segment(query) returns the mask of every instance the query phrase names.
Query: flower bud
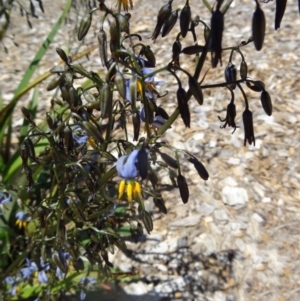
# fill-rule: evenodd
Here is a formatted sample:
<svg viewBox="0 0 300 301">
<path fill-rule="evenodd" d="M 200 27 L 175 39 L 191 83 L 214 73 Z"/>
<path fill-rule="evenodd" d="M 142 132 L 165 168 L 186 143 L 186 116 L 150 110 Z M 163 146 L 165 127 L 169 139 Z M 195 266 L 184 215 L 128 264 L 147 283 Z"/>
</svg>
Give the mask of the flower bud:
<svg viewBox="0 0 300 301">
<path fill-rule="evenodd" d="M 34 121 L 34 118 L 33 117 L 27 108 L 23 107 L 21 109 L 22 113 L 25 118 L 31 125 L 35 127 L 36 125 Z"/>
<path fill-rule="evenodd" d="M 208 180 L 209 176 L 209 175 L 205 167 L 204 166 L 198 159 L 194 158 L 189 158 L 189 162 L 190 162 L 195 165 L 194 166 L 200 177 L 204 180 Z"/>
<path fill-rule="evenodd" d="M 164 203 L 164 199 L 163 201 L 162 197 L 157 197 L 159 198 L 153 198 L 154 204 L 159 210 L 161 213 L 166 214 L 167 214 L 167 209 Z"/>
<path fill-rule="evenodd" d="M 117 71 L 116 72 L 114 77 L 114 81 L 117 89 L 122 98 L 125 99 L 126 97 L 126 90 L 125 81 L 123 76 L 121 72 Z"/>
<path fill-rule="evenodd" d="M 36 161 L 36 157 L 35 150 L 32 140 L 29 138 L 27 138 L 25 142 L 27 147 L 28 153 L 29 156 L 31 160 Z"/>
<path fill-rule="evenodd" d="M 169 18 L 172 12 L 172 4 L 173 0 L 170 0 L 168 3 L 161 7 L 160 11 L 159 11 L 157 19 L 157 23 L 153 33 L 150 38 L 155 42 L 160 32 L 162 27 L 164 24 Z"/>
<path fill-rule="evenodd" d="M 164 24 L 162 30 L 162 37 L 164 37 L 172 30 L 175 25 L 178 18 L 178 14 L 179 10 L 178 9 L 174 11 L 173 11 L 168 19 Z"/>
<path fill-rule="evenodd" d="M 47 91 L 51 91 L 58 87 L 61 81 L 62 81 L 62 77 L 61 75 L 57 75 L 54 79 L 52 79 L 50 83 L 49 83 L 47 87 Z"/>
<path fill-rule="evenodd" d="M 217 5 L 217 9 L 213 12 L 211 20 L 211 28 L 209 46 L 209 50 L 211 51 L 211 55 L 212 67 L 216 67 L 219 61 L 222 65 L 222 35 L 224 27 L 224 18 L 222 12 L 220 11 L 218 6 Z"/>
<path fill-rule="evenodd" d="M 185 177 L 183 175 L 179 174 L 177 177 L 177 182 L 179 189 L 181 198 L 184 204 L 186 204 L 188 202 L 189 196 L 189 192 L 188 185 L 187 185 Z"/>
<path fill-rule="evenodd" d="M 225 69 L 225 78 L 226 82 L 231 82 L 236 81 L 237 71 L 235 65 L 230 62 L 229 62 L 226 68 Z M 232 84 L 228 86 L 233 90 L 236 88 L 236 84 Z"/>
<path fill-rule="evenodd" d="M 21 145 L 20 150 L 20 155 L 22 160 L 22 164 L 24 169 L 27 168 L 28 164 L 28 161 L 29 153 L 27 145 L 25 143 Z"/>
<path fill-rule="evenodd" d="M 133 141 L 137 141 L 139 137 L 140 127 L 140 116 L 138 111 L 135 111 L 132 115 L 132 120 L 134 132 L 134 137 Z"/>
<path fill-rule="evenodd" d="M 110 43 L 110 47 L 111 53 L 113 53 L 117 51 L 119 49 L 120 45 L 120 32 L 117 26 L 116 21 L 117 20 L 112 20 L 114 21 L 109 22 L 110 30 L 110 36 L 111 38 Z"/>
<path fill-rule="evenodd" d="M 145 148 L 145 147 L 144 143 L 142 147 L 138 152 L 137 159 L 137 161 L 136 165 L 140 175 L 142 179 L 143 180 L 147 178 L 148 172 L 148 154 Z"/>
<path fill-rule="evenodd" d="M 160 151 L 159 152 L 159 153 L 164 162 L 168 164 L 169 166 L 173 168 L 178 169 L 179 166 L 178 165 L 177 161 L 173 158 L 167 154 Z"/>
<path fill-rule="evenodd" d="M 258 81 L 252 82 L 251 83 L 247 81 L 246 84 L 250 89 L 256 92 L 261 92 L 265 89 L 265 85 L 262 81 Z"/>
<path fill-rule="evenodd" d="M 264 110 L 267 115 L 270 116 L 272 115 L 272 105 L 271 98 L 269 94 L 265 89 L 261 94 L 261 103 Z"/>
<path fill-rule="evenodd" d="M 144 210 L 141 213 L 141 218 L 145 227 L 145 228 L 147 231 L 149 235 L 150 233 L 153 229 L 153 223 L 150 213 Z"/>
<path fill-rule="evenodd" d="M 191 10 L 189 4 L 189 0 L 187 0 L 185 5 L 181 11 L 180 16 L 180 26 L 181 34 L 183 38 L 186 36 L 190 26 L 191 16 Z"/>
<path fill-rule="evenodd" d="M 180 88 L 177 91 L 177 98 L 179 111 L 181 115 L 181 117 L 186 127 L 190 127 L 190 113 L 188 105 L 187 96 L 186 92 L 182 87 L 178 87 Z"/>
<path fill-rule="evenodd" d="M 266 26 L 265 21 L 265 16 L 263 11 L 260 7 L 258 0 L 256 0 L 256 9 L 253 15 L 252 22 L 252 36 L 255 47 L 257 51 L 260 51 L 262 49 L 265 35 L 265 30 Z"/>
<path fill-rule="evenodd" d="M 69 99 L 69 103 L 70 107 L 76 107 L 78 106 L 79 98 L 78 94 L 76 90 L 72 85 L 69 90 L 69 94 L 70 98 Z"/>
<path fill-rule="evenodd" d="M 142 48 L 142 52 L 144 56 L 145 56 L 149 63 L 150 67 L 155 67 L 156 65 L 156 59 L 154 54 L 150 47 L 151 46 L 145 46 Z"/>
<path fill-rule="evenodd" d="M 247 140 L 250 146 L 253 142 L 254 147 L 255 145 L 255 141 L 253 125 L 253 120 L 252 113 L 249 109 L 245 109 L 245 110 L 243 113 L 243 120 L 245 137 L 244 140 L 244 146 L 246 146 L 246 145 Z"/>
<path fill-rule="evenodd" d="M 88 32 L 91 25 L 92 19 L 92 15 L 93 14 L 89 13 L 85 15 L 81 21 L 78 32 L 78 34 L 77 36 L 79 41 L 80 41 L 85 37 Z"/>
<path fill-rule="evenodd" d="M 56 48 L 56 51 L 57 53 L 63 61 L 67 64 L 68 64 L 68 58 L 65 52 L 65 51 L 60 48 Z"/>
<path fill-rule="evenodd" d="M 181 53 L 187 54 L 188 55 L 192 55 L 197 54 L 203 51 L 204 50 L 204 46 L 198 45 L 191 45 L 193 46 L 188 46 L 182 49 Z"/>
<path fill-rule="evenodd" d="M 175 40 L 174 44 L 173 42 L 172 51 L 172 58 L 174 65 L 180 67 L 179 57 L 181 50 L 182 46 L 179 40 Z"/>
<path fill-rule="evenodd" d="M 276 4 L 275 19 L 275 29 L 276 31 L 279 27 L 280 29 L 280 24 L 284 14 L 286 6 L 287 0 L 276 0 Z"/>
<path fill-rule="evenodd" d="M 46 120 L 48 125 L 51 130 L 54 130 L 55 128 L 55 126 L 53 120 L 48 112 L 46 114 Z"/>
<path fill-rule="evenodd" d="M 247 66 L 246 62 L 243 60 L 240 65 L 240 75 L 242 80 L 246 80 L 247 76 L 248 69 Z"/>
<path fill-rule="evenodd" d="M 64 138 L 66 149 L 68 154 L 72 153 L 72 152 L 74 148 L 74 143 L 72 131 L 70 127 L 68 126 L 67 125 L 64 129 Z"/>
<path fill-rule="evenodd" d="M 109 111 L 109 107 L 112 106 L 112 93 L 109 84 L 105 83 L 103 87 L 101 88 L 100 93 L 100 101 L 101 117 L 103 118 L 107 117 L 107 115 Z"/>
<path fill-rule="evenodd" d="M 102 29 L 101 28 L 97 35 L 98 42 L 98 46 L 100 58 L 102 65 L 102 66 L 106 66 L 107 62 L 107 36 L 104 30 Z"/>
<path fill-rule="evenodd" d="M 201 90 L 200 86 L 195 78 L 191 76 L 189 76 L 189 87 L 191 91 L 193 96 L 194 96 L 200 106 L 201 105 L 203 104 L 203 97 L 202 88 Z"/>
</svg>

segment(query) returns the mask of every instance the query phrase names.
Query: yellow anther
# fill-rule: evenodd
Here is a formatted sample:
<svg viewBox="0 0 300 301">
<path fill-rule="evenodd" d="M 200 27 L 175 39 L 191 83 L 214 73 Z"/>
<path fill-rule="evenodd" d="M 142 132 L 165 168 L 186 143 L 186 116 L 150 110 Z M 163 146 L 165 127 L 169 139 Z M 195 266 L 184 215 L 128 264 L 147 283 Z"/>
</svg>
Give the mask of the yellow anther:
<svg viewBox="0 0 300 301">
<path fill-rule="evenodd" d="M 88 142 L 94 150 L 95 148 L 96 150 L 97 146 L 94 139 L 91 137 L 88 138 Z"/>
<path fill-rule="evenodd" d="M 142 199 L 142 193 L 141 186 L 139 182 L 135 182 L 134 185 L 133 191 L 134 199 L 137 200 L 137 201 Z"/>
<path fill-rule="evenodd" d="M 124 193 L 125 189 L 125 180 L 122 180 L 119 184 L 118 195 L 118 199 L 121 199 Z"/>
<path fill-rule="evenodd" d="M 130 202 L 131 204 L 132 200 L 133 192 L 133 188 L 134 182 L 130 181 L 128 181 L 127 184 L 127 188 L 126 190 L 127 194 L 127 198 L 128 202 Z"/>
</svg>

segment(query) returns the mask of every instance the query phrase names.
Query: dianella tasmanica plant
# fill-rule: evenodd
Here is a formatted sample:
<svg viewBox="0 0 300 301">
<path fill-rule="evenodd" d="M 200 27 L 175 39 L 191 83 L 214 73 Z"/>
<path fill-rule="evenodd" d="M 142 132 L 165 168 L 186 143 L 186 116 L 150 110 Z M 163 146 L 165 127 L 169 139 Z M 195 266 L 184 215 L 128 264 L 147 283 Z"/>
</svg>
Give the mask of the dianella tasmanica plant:
<svg viewBox="0 0 300 301">
<path fill-rule="evenodd" d="M 18 198 L 17 206 L 12 219 L 5 222 L 12 227 L 10 232 L 0 233 L 4 240 L 15 241 L 15 244 L 5 244 L 6 260 L 1 262 L 1 284 L 6 288 L 4 297 L 18 299 L 33 297 L 43 300 L 63 299 L 66 294 L 77 293 L 81 300 L 85 298 L 87 290 L 106 279 L 115 279 L 121 274 L 110 261 L 109 254 L 113 254 L 116 248 L 127 253 L 126 240 L 138 240 L 144 230 L 149 233 L 154 229 L 151 214 L 146 209 L 144 201 L 148 198 L 165 215 L 167 210 L 162 194 L 163 189 L 172 187 L 178 190 L 183 203 L 189 203 L 189 187 L 181 167 L 183 162 L 189 163 L 191 168 L 195 168 L 202 180 L 207 180 L 209 175 L 201 160 L 185 150 L 177 149 L 164 141 L 164 135 L 172 129 L 172 125 L 179 115 L 186 127 L 191 127 L 190 105 L 195 98 L 194 106 L 201 106 L 205 101 L 203 95 L 203 89 L 223 89 L 230 92 L 226 116 L 220 119 L 222 128 L 233 127 L 233 132 L 237 129 L 236 120 L 235 90 L 240 90 L 243 97 L 244 109 L 242 116 L 245 134 L 244 143 L 255 144 L 254 126 L 250 103 L 242 85 L 261 94 L 261 104 L 267 115 L 272 115 L 272 100 L 262 81 L 250 79 L 245 58 L 242 51 L 244 47 L 252 47 L 261 50 L 263 46 L 265 26 L 264 14 L 257 0 L 253 2 L 252 36 L 237 45 L 224 47 L 222 38 L 226 25 L 224 17 L 232 2 L 219 0 L 212 6 L 203 1 L 211 14 L 211 20 L 202 20 L 190 6 L 192 1 L 182 1 L 181 8 L 173 8 L 173 0 L 167 1 L 158 11 L 157 22 L 149 39 L 143 41 L 140 35 L 130 31 L 131 14 L 127 11 L 133 8 L 133 1 L 118 0 L 116 7 L 106 5 L 105 0 L 99 2 L 82 20 L 78 32 L 78 40 L 83 40 L 94 21 L 99 26 L 96 41 L 105 72 L 92 71 L 77 63 L 60 48 L 56 49 L 57 54 L 65 64 L 51 68 L 53 78 L 47 88 L 57 92 L 51 103 L 51 110 L 45 114 L 45 125 L 37 124 L 29 111 L 23 107 L 22 112 L 30 127 L 21 147 L 22 171 L 27 179 L 27 190 L 17 197 L 4 190 L 0 195 L 1 214 L 8 204 Z M 160 90 L 163 83 L 155 78 L 161 73 L 174 78 L 178 85 L 175 101 L 178 107 L 169 116 L 159 99 L 169 94 Z M 162 66 L 156 66 L 156 58 L 149 44 L 162 40 L 172 31 L 178 31 L 177 35 L 170 48 L 169 62 Z M 222 65 L 227 52 L 230 58 L 224 67 L 225 81 L 207 86 L 199 77 L 207 58 L 213 67 Z M 184 70 L 181 66 L 182 56 L 195 60 L 194 70 Z M 160 170 L 167 171 L 172 185 L 161 182 Z M 185 38 L 190 34 L 193 39 L 192 45 L 186 45 Z M 42 152 L 36 153 L 36 145 L 45 146 Z M 79 85 L 83 78 L 89 80 L 89 85 Z M 182 81 L 183 77 L 188 81 L 188 89 L 184 88 Z M 283 15 L 277 14 L 277 28 Z M 122 275 L 133 277 L 129 272 Z"/>
</svg>

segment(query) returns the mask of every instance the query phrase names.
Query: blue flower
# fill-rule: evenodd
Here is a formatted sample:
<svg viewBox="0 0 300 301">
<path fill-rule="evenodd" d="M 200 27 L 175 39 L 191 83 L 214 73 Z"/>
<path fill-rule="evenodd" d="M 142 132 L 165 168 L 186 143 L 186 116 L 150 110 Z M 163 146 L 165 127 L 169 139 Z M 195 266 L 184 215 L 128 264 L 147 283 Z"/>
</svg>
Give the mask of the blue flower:
<svg viewBox="0 0 300 301">
<path fill-rule="evenodd" d="M 35 262 L 31 262 L 30 260 L 26 258 L 26 261 L 27 267 L 21 269 L 21 273 L 24 279 L 26 279 L 30 278 L 32 274 L 38 271 L 38 268 Z"/>
<path fill-rule="evenodd" d="M 90 286 L 96 283 L 96 279 L 93 277 L 82 277 L 79 283 L 83 286 L 80 293 L 80 299 L 81 301 L 85 299 L 86 295 L 86 293 L 88 286 Z"/>
<path fill-rule="evenodd" d="M 58 253 L 59 259 L 63 268 L 63 270 L 61 270 L 58 266 L 56 269 L 56 273 L 57 277 L 61 279 L 62 280 L 64 279 L 67 272 L 68 267 L 71 257 L 70 253 L 68 252 L 60 252 Z"/>
<path fill-rule="evenodd" d="M 23 227 L 25 228 L 27 224 L 31 219 L 30 215 L 23 212 L 24 211 L 19 211 L 21 212 L 16 213 L 15 217 L 17 218 L 16 223 L 16 225 L 18 225 L 20 229 Z"/>
<path fill-rule="evenodd" d="M 6 192 L 2 192 L 4 193 L 0 193 L 0 216 L 3 212 L 5 208 L 6 210 L 6 208 L 5 204 L 11 201 L 12 197 L 10 196 L 12 195 Z"/>
<path fill-rule="evenodd" d="M 41 257 L 40 259 L 40 263 L 38 271 L 38 279 L 40 283 L 48 283 L 48 278 L 46 274 L 46 270 L 47 272 L 50 268 L 50 266 L 48 262 L 44 263 L 43 259 Z"/>
<path fill-rule="evenodd" d="M 88 136 L 86 132 L 83 130 L 82 129 L 79 125 L 75 125 L 72 130 L 73 138 L 78 147 L 79 146 L 86 144 L 88 140 Z"/>
<path fill-rule="evenodd" d="M 137 150 L 132 151 L 129 155 L 124 155 L 119 158 L 118 157 L 116 168 L 119 176 L 126 179 L 133 179 L 139 176 L 139 172 L 136 166 L 136 165 L 138 158 L 138 154 L 139 150 L 135 149 Z"/>
<path fill-rule="evenodd" d="M 7 284 L 11 286 L 8 291 L 8 292 L 11 296 L 15 296 L 17 291 L 17 286 L 19 283 L 20 282 L 16 280 L 16 277 L 9 276 L 5 278 L 6 285 Z"/>
</svg>

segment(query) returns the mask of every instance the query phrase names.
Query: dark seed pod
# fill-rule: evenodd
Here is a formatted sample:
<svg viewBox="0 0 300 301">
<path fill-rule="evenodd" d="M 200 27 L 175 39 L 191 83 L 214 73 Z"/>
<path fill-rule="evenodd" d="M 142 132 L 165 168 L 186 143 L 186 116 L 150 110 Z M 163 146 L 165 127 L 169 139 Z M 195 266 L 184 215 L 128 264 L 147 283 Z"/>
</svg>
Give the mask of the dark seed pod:
<svg viewBox="0 0 300 301">
<path fill-rule="evenodd" d="M 244 146 L 246 146 L 246 145 L 247 140 L 250 146 L 253 142 L 254 147 L 255 145 L 255 141 L 253 125 L 253 120 L 252 113 L 247 107 L 243 113 L 243 120 L 245 137 L 244 140 Z"/>
<path fill-rule="evenodd" d="M 102 66 L 106 66 L 107 62 L 107 36 L 104 30 L 102 29 L 101 28 L 97 35 L 98 43 L 99 52 L 100 58 L 102 65 Z"/>
<path fill-rule="evenodd" d="M 227 83 L 231 82 L 236 81 L 237 73 L 237 71 L 235 65 L 230 62 L 229 62 L 226 68 L 225 69 L 225 79 Z M 228 86 L 233 90 L 236 88 L 236 84 L 232 84 Z"/>
<path fill-rule="evenodd" d="M 188 105 L 187 96 L 186 92 L 181 86 L 177 91 L 177 96 L 178 106 L 181 116 L 182 119 L 186 127 L 190 127 L 190 113 Z"/>
<path fill-rule="evenodd" d="M 203 97 L 202 88 L 201 90 L 200 86 L 195 78 L 191 76 L 189 76 L 189 87 L 191 91 L 193 96 L 194 96 L 200 106 L 201 105 L 203 104 Z"/>
<path fill-rule="evenodd" d="M 107 115 L 109 111 L 109 106 L 113 105 L 112 104 L 112 93 L 109 84 L 106 83 L 101 89 L 100 92 L 100 101 L 101 117 L 103 118 L 107 117 Z"/>
<path fill-rule="evenodd" d="M 151 46 L 144 46 L 143 49 L 143 54 L 146 58 L 148 61 L 150 66 L 148 67 L 155 67 L 156 65 L 156 59 L 154 54 L 150 47 Z"/>
<path fill-rule="evenodd" d="M 56 48 L 56 51 L 57 53 L 63 61 L 67 64 L 68 64 L 68 58 L 65 52 L 65 51 L 60 48 Z"/>
<path fill-rule="evenodd" d="M 178 164 L 176 160 L 167 154 L 159 151 L 159 153 L 164 162 L 168 164 L 169 166 L 173 168 L 178 169 Z"/>
<path fill-rule="evenodd" d="M 287 2 L 287 0 L 276 0 L 276 4 L 275 19 L 275 29 L 276 31 L 279 27 L 280 29 L 280 24 L 284 14 Z"/>
<path fill-rule="evenodd" d="M 202 163 L 198 160 L 195 158 L 189 158 L 189 162 L 191 162 L 193 164 L 199 175 L 203 180 L 208 180 L 209 176 L 209 175 L 206 169 Z"/>
<path fill-rule="evenodd" d="M 155 42 L 160 32 L 162 27 L 164 24 L 169 18 L 172 12 L 172 4 L 173 0 L 170 0 L 168 3 L 161 7 L 160 11 L 159 11 L 157 19 L 157 23 L 153 33 L 150 38 Z"/>
<path fill-rule="evenodd" d="M 145 148 L 145 145 L 143 144 L 142 148 L 139 150 L 137 158 L 137 162 L 136 165 L 142 179 L 143 180 L 147 178 L 148 172 L 148 155 Z"/>
<path fill-rule="evenodd" d="M 31 125 L 35 127 L 36 125 L 34 121 L 34 118 L 33 117 L 27 108 L 23 107 L 21 109 L 22 113 L 25 118 Z"/>
<path fill-rule="evenodd" d="M 154 205 L 158 208 L 161 213 L 166 214 L 167 214 L 167 209 L 164 203 L 164 199 L 163 201 L 162 197 L 157 197 L 159 198 L 154 198 L 153 201 L 154 201 Z"/>
<path fill-rule="evenodd" d="M 187 185 L 185 177 L 183 175 L 179 174 L 177 177 L 177 182 L 179 189 L 181 198 L 184 204 L 186 204 L 188 202 L 189 196 L 189 192 L 188 185 Z"/>
<path fill-rule="evenodd" d="M 38 207 L 37 211 L 39 220 L 40 222 L 40 226 L 43 230 L 44 229 L 46 228 L 46 224 L 47 212 L 45 207 L 41 206 L 42 207 Z"/>
<path fill-rule="evenodd" d="M 123 76 L 121 72 L 117 71 L 116 72 L 114 77 L 114 81 L 117 89 L 123 99 L 127 98 L 126 97 L 126 90 L 125 81 Z"/>
<path fill-rule="evenodd" d="M 164 24 L 162 30 L 162 37 L 164 37 L 172 30 L 175 25 L 178 18 L 178 14 L 179 10 L 178 9 L 174 11 L 173 11 L 168 19 Z"/>
<path fill-rule="evenodd" d="M 136 107 L 137 91 L 137 79 L 136 75 L 133 75 L 130 82 L 130 97 L 132 108 L 135 109 Z"/>
<path fill-rule="evenodd" d="M 50 69 L 50 73 L 62 73 L 66 71 L 68 67 L 69 66 L 63 65 L 57 65 L 59 66 L 55 66 Z"/>
<path fill-rule="evenodd" d="M 270 116 L 272 115 L 272 103 L 271 98 L 269 94 L 265 89 L 261 94 L 261 103 L 264 110 L 267 115 Z"/>
<path fill-rule="evenodd" d="M 68 85 L 64 85 L 61 89 L 61 93 L 62 99 L 68 103 L 70 103 L 70 102 L 69 86 Z"/>
<path fill-rule="evenodd" d="M 57 75 L 54 79 L 52 79 L 50 83 L 49 83 L 47 87 L 47 91 L 51 91 L 58 87 L 61 81 L 62 81 L 62 77 L 61 75 Z"/>
<path fill-rule="evenodd" d="M 247 66 L 246 62 L 244 60 L 241 62 L 240 69 L 240 75 L 242 80 L 246 80 L 247 76 L 248 69 Z"/>
<path fill-rule="evenodd" d="M 223 1 L 219 1 L 217 5 L 217 9 L 213 12 L 211 20 L 211 27 L 209 45 L 209 50 L 211 51 L 211 55 L 212 67 L 216 67 L 219 61 L 222 65 L 222 37 L 224 26 L 224 17 L 222 13 L 219 9 L 221 4 L 218 4 L 222 2 Z"/>
<path fill-rule="evenodd" d="M 85 100 L 89 103 L 94 103 L 96 102 L 96 98 L 95 97 L 92 93 L 88 91 L 84 91 L 82 94 Z"/>
<path fill-rule="evenodd" d="M 85 15 L 81 21 L 78 32 L 78 34 L 77 36 L 79 41 L 80 41 L 85 37 L 88 32 L 91 25 L 92 19 L 92 14 L 89 13 Z"/>
<path fill-rule="evenodd" d="M 100 131 L 94 126 L 90 123 L 86 121 L 83 121 L 82 124 L 84 128 L 87 132 L 89 136 L 90 136 L 98 142 L 103 144 L 104 140 Z"/>
<path fill-rule="evenodd" d="M 191 10 L 189 4 L 189 0 L 187 0 L 185 5 L 181 11 L 180 16 L 180 26 L 181 34 L 183 38 L 186 36 L 190 26 L 191 16 Z"/>
<path fill-rule="evenodd" d="M 204 50 L 204 46 L 198 45 L 192 45 L 194 46 L 189 46 L 182 49 L 181 53 L 183 53 L 188 55 L 192 55 L 197 54 L 203 51 Z"/>
<path fill-rule="evenodd" d="M 140 130 L 140 116 L 138 111 L 137 111 L 132 114 L 132 120 L 134 132 L 134 137 L 133 141 L 138 141 Z"/>
<path fill-rule="evenodd" d="M 66 149 L 68 154 L 72 153 L 74 148 L 74 141 L 72 131 L 70 127 L 68 126 L 67 125 L 64 129 L 64 138 Z"/>
<path fill-rule="evenodd" d="M 256 9 L 253 15 L 252 24 L 252 36 L 255 47 L 257 51 L 260 51 L 262 49 L 265 35 L 265 27 L 266 29 L 265 17 L 264 13 L 259 4 L 258 0 L 256 0 Z"/>
<path fill-rule="evenodd" d="M 28 167 L 24 167 L 27 181 L 28 183 L 28 188 L 31 189 L 33 187 L 34 183 L 33 179 L 32 170 L 31 168 L 27 166 Z"/>
<path fill-rule="evenodd" d="M 141 218 L 145 227 L 145 228 L 147 231 L 149 235 L 150 233 L 153 229 L 153 222 L 151 216 L 149 212 L 143 210 L 141 213 Z"/>
</svg>

